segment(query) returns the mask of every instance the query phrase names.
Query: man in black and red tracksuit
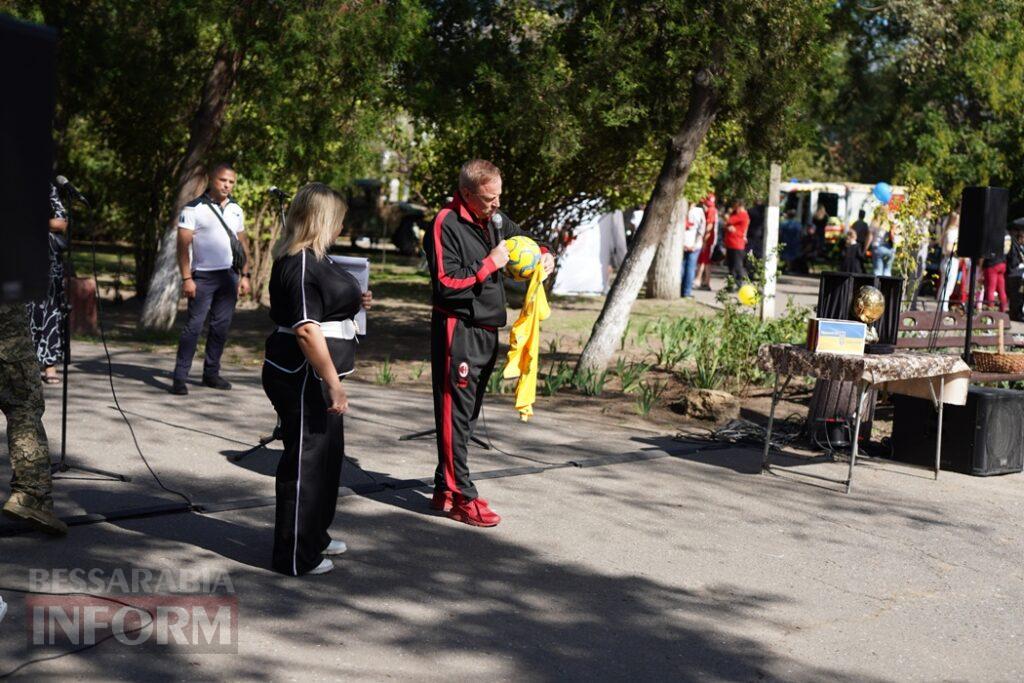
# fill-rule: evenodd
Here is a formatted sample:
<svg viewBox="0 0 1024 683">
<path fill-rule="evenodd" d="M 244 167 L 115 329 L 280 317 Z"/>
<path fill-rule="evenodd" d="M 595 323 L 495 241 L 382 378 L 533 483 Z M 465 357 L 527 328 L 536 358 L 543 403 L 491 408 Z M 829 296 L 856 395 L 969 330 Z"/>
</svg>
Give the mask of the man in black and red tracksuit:
<svg viewBox="0 0 1024 683">
<path fill-rule="evenodd" d="M 506 324 L 506 304 L 501 271 L 510 258 L 503 239 L 526 233 L 499 211 L 502 182 L 499 169 L 488 161 L 473 160 L 465 163 L 460 172 L 459 187 L 452 202 L 436 216 L 431 230 L 424 240 L 433 285 L 433 310 L 431 326 L 432 378 L 439 464 L 436 471 L 432 508 L 447 512 L 452 519 L 476 526 L 495 526 L 501 519 L 478 494 L 470 478 L 467 460 L 468 444 L 497 355 L 497 330 Z M 542 266 L 547 274 L 553 269 L 554 261 L 550 253 L 543 253 Z M 501 215 L 500 225 L 493 218 Z"/>
</svg>

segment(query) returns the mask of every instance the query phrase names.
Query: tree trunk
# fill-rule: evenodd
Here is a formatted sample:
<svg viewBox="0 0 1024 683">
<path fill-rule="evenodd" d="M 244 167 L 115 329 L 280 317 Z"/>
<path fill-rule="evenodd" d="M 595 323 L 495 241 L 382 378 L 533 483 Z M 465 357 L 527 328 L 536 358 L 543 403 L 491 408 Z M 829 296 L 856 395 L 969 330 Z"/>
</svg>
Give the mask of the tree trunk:
<svg viewBox="0 0 1024 683">
<path fill-rule="evenodd" d="M 149 329 L 169 330 L 173 325 L 176 315 L 181 281 L 177 265 L 176 243 L 177 235 L 177 220 L 182 207 L 189 201 L 199 195 L 206 185 L 206 172 L 202 162 L 219 137 L 229 96 L 234 86 L 243 57 L 243 51 L 223 43 L 217 49 L 213 64 L 204 85 L 200 102 L 190 125 L 190 135 L 186 151 L 177 167 L 174 201 L 170 224 L 161 239 L 141 318 L 142 326 Z"/>
<path fill-rule="evenodd" d="M 681 269 L 683 253 L 683 228 L 689 207 L 685 198 L 680 197 L 675 203 L 669 221 L 670 226 L 659 245 L 648 274 L 646 296 L 650 299 L 675 299 L 681 297 Z"/>
<path fill-rule="evenodd" d="M 250 265 L 252 294 L 254 300 L 261 305 L 269 306 L 269 295 L 268 286 L 272 263 L 271 250 L 279 238 L 282 228 L 279 210 L 275 201 L 267 199 L 261 205 L 249 231 L 249 243 L 252 260 Z"/>
<path fill-rule="evenodd" d="M 671 138 L 667 146 L 665 159 L 632 246 L 616 278 L 577 365 L 576 372 L 600 372 L 606 368 L 618 344 L 628 322 L 631 308 L 639 293 L 658 247 L 670 225 L 670 217 L 677 199 L 681 194 L 697 151 L 712 123 L 718 110 L 718 99 L 711 85 L 712 76 L 709 70 L 703 69 L 695 75 L 692 83 L 688 110 L 679 132 Z"/>
</svg>

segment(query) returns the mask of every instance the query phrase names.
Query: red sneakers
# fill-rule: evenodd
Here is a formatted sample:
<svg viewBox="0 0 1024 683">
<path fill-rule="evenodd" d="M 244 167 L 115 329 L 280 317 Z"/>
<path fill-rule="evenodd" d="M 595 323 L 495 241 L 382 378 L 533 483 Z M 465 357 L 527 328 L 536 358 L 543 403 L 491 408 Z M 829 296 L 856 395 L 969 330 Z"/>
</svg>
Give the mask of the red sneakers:
<svg viewBox="0 0 1024 683">
<path fill-rule="evenodd" d="M 490 509 L 486 500 L 478 498 L 470 501 L 461 500 L 453 504 L 452 508 L 448 514 L 451 519 L 474 526 L 483 527 L 494 527 L 502 520 L 499 515 Z"/>
<path fill-rule="evenodd" d="M 432 499 L 429 504 L 430 508 L 442 512 L 448 512 L 453 508 L 452 495 L 450 491 L 438 489 L 435 488 Z"/>
</svg>

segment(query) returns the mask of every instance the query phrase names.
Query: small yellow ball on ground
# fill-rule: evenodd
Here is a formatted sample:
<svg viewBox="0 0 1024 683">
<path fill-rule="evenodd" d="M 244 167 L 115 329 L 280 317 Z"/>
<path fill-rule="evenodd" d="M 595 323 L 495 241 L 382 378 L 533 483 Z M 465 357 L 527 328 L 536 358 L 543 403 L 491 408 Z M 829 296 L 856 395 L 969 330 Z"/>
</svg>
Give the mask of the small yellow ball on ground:
<svg viewBox="0 0 1024 683">
<path fill-rule="evenodd" d="M 758 300 L 758 293 L 755 287 L 750 284 L 744 284 L 738 291 L 737 296 L 740 303 L 746 306 L 753 306 Z"/>
</svg>

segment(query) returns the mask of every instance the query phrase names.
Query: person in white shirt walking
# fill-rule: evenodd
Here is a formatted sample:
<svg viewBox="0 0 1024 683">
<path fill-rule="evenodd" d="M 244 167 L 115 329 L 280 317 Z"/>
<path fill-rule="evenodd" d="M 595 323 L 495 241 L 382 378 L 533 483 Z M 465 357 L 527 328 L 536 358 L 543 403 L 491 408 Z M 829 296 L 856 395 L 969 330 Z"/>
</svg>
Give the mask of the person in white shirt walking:
<svg viewBox="0 0 1024 683">
<path fill-rule="evenodd" d="M 704 237 L 706 226 L 705 212 L 699 203 L 694 202 L 690 205 L 685 222 L 683 234 L 683 252 L 681 297 L 688 298 L 693 297 L 692 290 L 698 264 L 698 258 L 704 243 Z"/>
<path fill-rule="evenodd" d="M 202 380 L 204 385 L 226 391 L 232 386 L 220 376 L 220 362 L 238 296 L 250 292 L 249 274 L 245 269 L 249 259 L 248 243 L 244 231 L 244 216 L 242 208 L 229 196 L 238 178 L 230 164 L 220 163 L 210 172 L 208 190 L 183 208 L 178 222 L 177 254 L 182 280 L 182 293 L 188 300 L 188 317 L 180 337 L 171 393 L 181 395 L 189 393 L 186 381 L 205 320 L 210 317 Z M 239 267 L 234 256 L 234 241 L 239 242 L 246 257 Z"/>
</svg>

